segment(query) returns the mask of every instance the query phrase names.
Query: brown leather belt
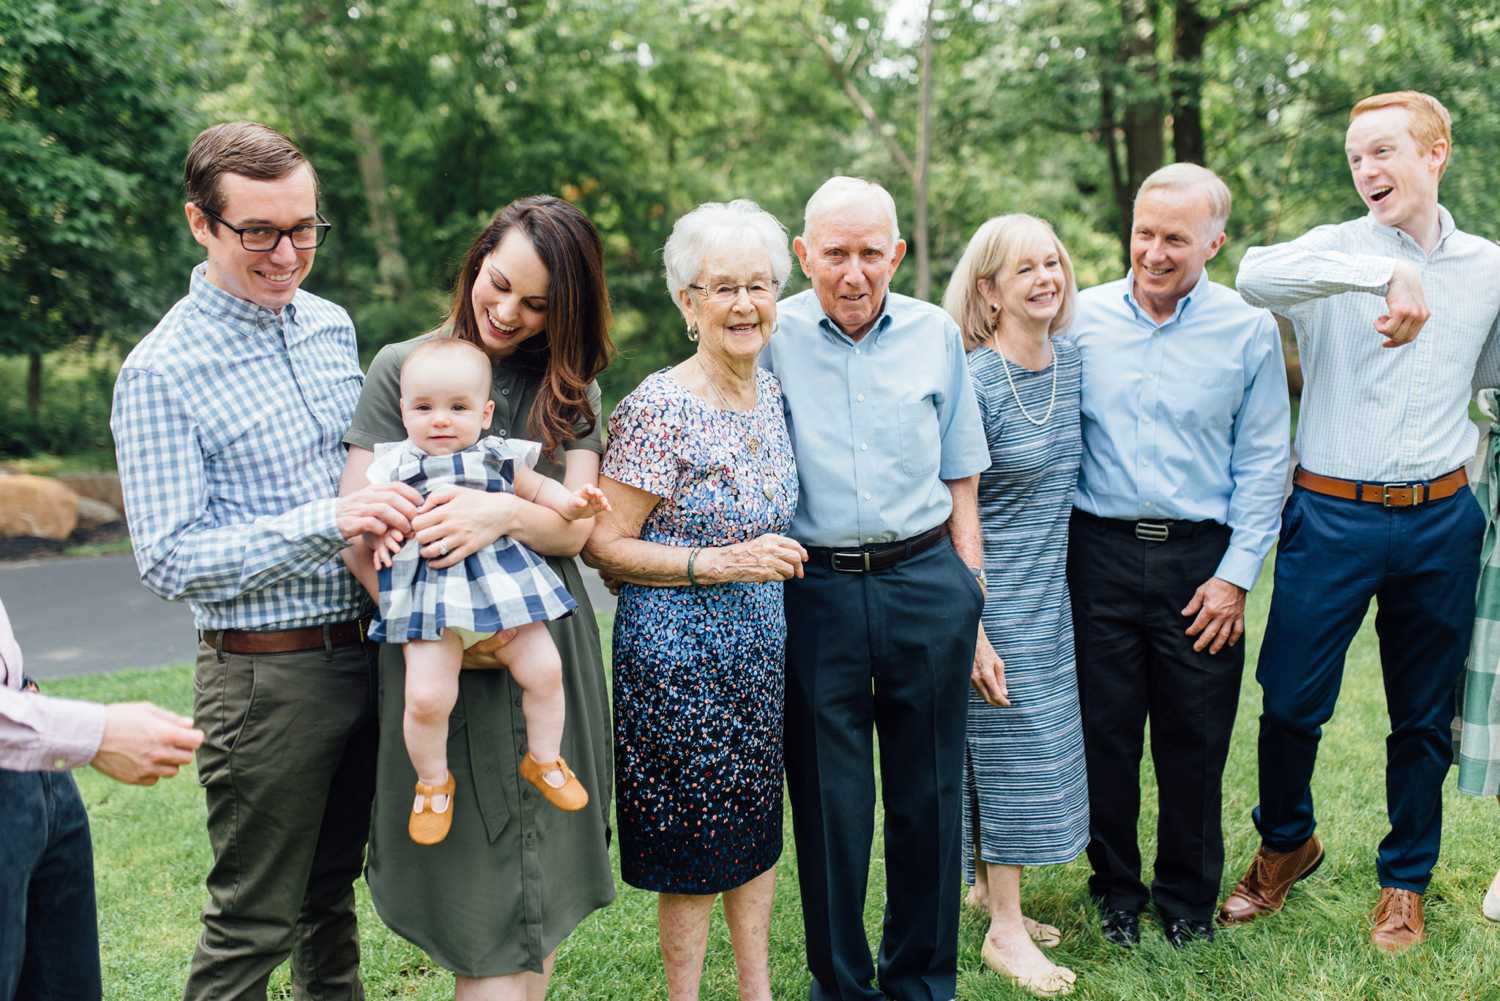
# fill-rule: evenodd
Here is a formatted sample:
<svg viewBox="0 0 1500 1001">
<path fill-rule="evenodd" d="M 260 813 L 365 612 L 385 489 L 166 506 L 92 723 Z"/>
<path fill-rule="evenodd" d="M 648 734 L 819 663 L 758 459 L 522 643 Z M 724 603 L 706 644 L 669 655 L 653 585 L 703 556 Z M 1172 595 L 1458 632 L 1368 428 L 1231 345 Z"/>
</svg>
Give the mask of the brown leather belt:
<svg viewBox="0 0 1500 1001">
<path fill-rule="evenodd" d="M 205 630 L 200 633 L 202 640 L 222 652 L 243 655 L 286 653 L 335 648 L 365 643 L 368 621 L 357 620 L 326 625 L 274 631 L 232 630 Z"/>
<path fill-rule="evenodd" d="M 855 548 L 843 549 L 831 547 L 806 547 L 810 561 L 844 573 L 878 572 L 892 568 L 907 559 L 931 548 L 945 539 L 948 533 L 946 524 L 942 524 L 906 540 Z"/>
<path fill-rule="evenodd" d="M 1294 473 L 1293 481 L 1297 485 L 1320 494 L 1345 499 L 1380 504 L 1384 507 L 1413 507 L 1452 496 L 1468 484 L 1466 469 L 1461 467 L 1433 480 L 1396 483 L 1374 483 L 1336 478 L 1313 473 L 1299 466 Z"/>
</svg>

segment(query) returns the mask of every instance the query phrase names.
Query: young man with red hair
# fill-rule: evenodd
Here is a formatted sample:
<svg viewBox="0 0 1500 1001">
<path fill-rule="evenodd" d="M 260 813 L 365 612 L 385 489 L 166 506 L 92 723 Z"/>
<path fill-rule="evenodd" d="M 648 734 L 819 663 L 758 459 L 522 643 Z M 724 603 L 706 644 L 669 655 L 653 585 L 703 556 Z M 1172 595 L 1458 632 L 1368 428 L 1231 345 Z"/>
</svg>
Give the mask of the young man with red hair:
<svg viewBox="0 0 1500 1001">
<path fill-rule="evenodd" d="M 1290 243 L 1247 251 L 1237 280 L 1242 297 L 1292 322 L 1304 372 L 1293 491 L 1283 512 L 1272 605 L 1256 677 L 1265 690 L 1259 742 L 1260 802 L 1252 815 L 1263 842 L 1243 879 L 1219 910 L 1221 924 L 1241 923 L 1280 909 L 1291 886 L 1322 863 L 1310 786 L 1321 728 L 1333 715 L 1347 650 L 1373 598 L 1392 733 L 1387 740 L 1388 833 L 1379 846 L 1376 865 L 1381 891 L 1371 935 L 1375 947 L 1398 952 L 1425 938 L 1422 898 L 1438 856 L 1441 832 L 1441 787 L 1452 759 L 1453 690 L 1470 644 L 1484 517 L 1467 483 L 1465 467 L 1475 452 L 1478 431 L 1467 415 L 1473 389 L 1500 384 L 1500 246 L 1457 229 L 1437 193 L 1452 152 L 1451 117 L 1437 98 L 1404 90 L 1365 98 L 1352 109 L 1345 144 L 1352 180 L 1369 213 L 1350 222 L 1318 227 Z"/>
</svg>

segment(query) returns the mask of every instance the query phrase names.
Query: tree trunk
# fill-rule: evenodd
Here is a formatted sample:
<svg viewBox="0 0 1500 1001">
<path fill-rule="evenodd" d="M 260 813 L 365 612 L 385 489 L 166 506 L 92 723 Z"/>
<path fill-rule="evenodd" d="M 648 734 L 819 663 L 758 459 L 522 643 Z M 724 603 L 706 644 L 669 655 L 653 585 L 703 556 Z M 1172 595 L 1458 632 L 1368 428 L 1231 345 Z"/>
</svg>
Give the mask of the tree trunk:
<svg viewBox="0 0 1500 1001">
<path fill-rule="evenodd" d="M 912 176 L 915 207 L 914 237 L 917 273 L 915 287 L 915 298 L 926 300 L 930 298 L 931 286 L 931 269 L 928 209 L 932 75 L 933 25 L 936 0 L 929 0 L 921 44 L 921 57 L 919 84 L 919 111 L 916 166 Z"/>
<path fill-rule="evenodd" d="M 397 299 L 409 294 L 412 287 L 408 263 L 402 251 L 398 225 L 389 201 L 383 155 L 368 116 L 361 106 L 358 96 L 346 81 L 342 87 L 348 110 L 358 166 L 370 219 L 371 232 L 376 244 L 377 270 L 386 298 Z"/>
<path fill-rule="evenodd" d="M 1163 164 L 1165 153 L 1164 134 L 1164 103 L 1160 87 L 1160 68 L 1156 50 L 1156 0 L 1120 0 L 1121 30 L 1117 62 L 1123 69 L 1118 93 L 1105 93 L 1101 99 L 1113 120 L 1116 100 L 1124 105 L 1118 116 L 1125 149 L 1123 177 L 1116 171 L 1114 177 L 1123 248 L 1128 263 L 1134 197 L 1145 178 Z"/>
<path fill-rule="evenodd" d="M 39 351 L 28 352 L 28 363 L 26 389 L 26 398 L 28 411 L 34 418 L 39 418 L 42 400 L 43 357 Z"/>
<path fill-rule="evenodd" d="M 1206 164 L 1206 145 L 1202 115 L 1203 54 L 1207 37 L 1214 24 L 1199 9 L 1199 0 L 1175 0 L 1174 49 L 1171 94 L 1171 111 L 1173 123 L 1173 148 L 1176 161 Z"/>
<path fill-rule="evenodd" d="M 1128 188 L 1121 161 L 1113 86 L 1106 72 L 1101 80 L 1100 93 L 1100 135 L 1106 154 L 1115 206 L 1115 220 L 1114 227 L 1122 248 L 1122 262 L 1128 268 L 1131 224 L 1131 201 L 1132 193 Z"/>
</svg>

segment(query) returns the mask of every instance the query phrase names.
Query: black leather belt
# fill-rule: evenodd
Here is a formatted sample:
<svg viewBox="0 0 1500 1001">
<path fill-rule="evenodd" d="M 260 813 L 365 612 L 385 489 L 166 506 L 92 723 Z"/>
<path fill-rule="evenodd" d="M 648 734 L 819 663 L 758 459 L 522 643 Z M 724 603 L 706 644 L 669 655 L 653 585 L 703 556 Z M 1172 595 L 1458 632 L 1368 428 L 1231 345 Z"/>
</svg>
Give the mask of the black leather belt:
<svg viewBox="0 0 1500 1001">
<path fill-rule="evenodd" d="M 948 536 L 946 523 L 905 540 L 854 548 L 806 547 L 810 561 L 842 573 L 863 573 L 884 571 L 941 543 Z"/>
<path fill-rule="evenodd" d="M 1147 520 L 1129 520 L 1101 518 L 1083 510 L 1075 508 L 1074 515 L 1088 524 L 1109 531 L 1133 536 L 1140 541 L 1160 543 L 1175 539 L 1189 538 L 1209 530 L 1225 528 L 1222 524 L 1211 520 L 1199 521 L 1163 519 Z"/>
</svg>

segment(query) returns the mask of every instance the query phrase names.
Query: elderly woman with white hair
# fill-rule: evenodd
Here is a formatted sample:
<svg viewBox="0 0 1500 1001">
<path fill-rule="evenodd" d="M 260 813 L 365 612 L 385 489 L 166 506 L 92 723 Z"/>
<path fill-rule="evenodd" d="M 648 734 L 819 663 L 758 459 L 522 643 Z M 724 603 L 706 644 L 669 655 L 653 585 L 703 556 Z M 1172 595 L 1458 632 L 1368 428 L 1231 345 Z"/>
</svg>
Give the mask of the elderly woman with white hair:
<svg viewBox="0 0 1500 1001">
<path fill-rule="evenodd" d="M 776 329 L 777 295 L 791 270 L 786 231 L 751 201 L 705 204 L 678 220 L 664 250 L 667 282 L 696 350 L 686 361 L 647 377 L 613 412 L 600 482 L 614 510 L 597 521 L 584 558 L 621 584 L 613 634 L 613 660 L 618 822 L 622 878 L 629 884 L 659 893 L 659 937 L 671 1001 L 697 998 L 714 897 L 722 893 L 744 1001 L 769 1001 L 768 937 L 775 865 L 782 847 L 782 722 L 785 625 L 781 581 L 800 575 L 807 553 L 784 534 L 797 506 L 798 484 L 778 380 L 756 362 Z"/>
<path fill-rule="evenodd" d="M 967 719 L 964 779 L 965 863 L 975 882 L 968 901 L 991 917 L 981 957 L 995 971 L 1041 997 L 1067 993 L 1074 973 L 1051 962 L 1036 946 L 1059 944 L 1059 929 L 1024 918 L 1019 900 L 1022 868 L 1070 862 L 1083 852 L 1089 839 L 1088 790 L 1066 566 L 1070 517 L 1082 450 L 1080 414 L 1081 368 L 1077 347 L 1057 334 L 1069 324 L 1077 291 L 1068 253 L 1047 223 L 1030 215 L 1012 214 L 990 219 L 972 237 L 945 292 L 944 305 L 961 329 L 992 462 L 979 479 L 978 502 L 987 590 L 979 633 Z"/>
</svg>

